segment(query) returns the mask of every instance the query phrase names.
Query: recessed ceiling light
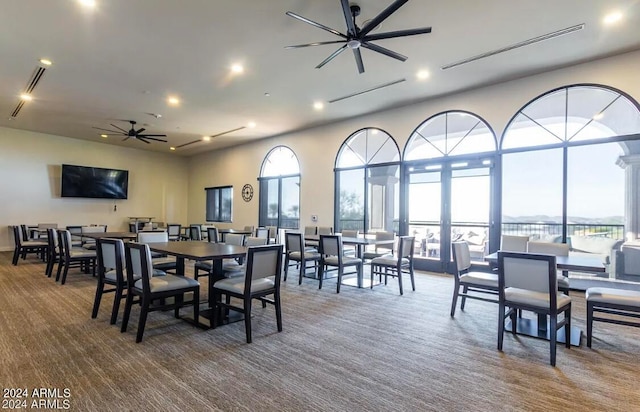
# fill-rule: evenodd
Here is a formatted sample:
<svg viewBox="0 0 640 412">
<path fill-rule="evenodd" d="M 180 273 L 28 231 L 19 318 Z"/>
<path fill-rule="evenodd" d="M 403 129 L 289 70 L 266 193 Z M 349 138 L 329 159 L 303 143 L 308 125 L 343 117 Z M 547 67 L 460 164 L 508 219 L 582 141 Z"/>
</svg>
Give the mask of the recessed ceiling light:
<svg viewBox="0 0 640 412">
<path fill-rule="evenodd" d="M 31 95 L 24 93 L 26 94 L 21 94 L 20 98 L 23 100 L 27 101 L 31 101 L 33 99 Z"/>
<path fill-rule="evenodd" d="M 232 73 L 239 74 L 243 73 L 244 69 L 242 65 L 240 64 L 233 64 L 231 67 L 231 69 Z"/>
<path fill-rule="evenodd" d="M 265 97 L 270 97 L 270 93 L 267 92 L 265 93 L 264 94 Z"/>
<path fill-rule="evenodd" d="M 39 62 L 44 65 L 48 66 L 52 65 L 52 61 L 48 59 L 40 59 Z"/>
<path fill-rule="evenodd" d="M 611 25 L 616 23 L 622 20 L 623 16 L 621 12 L 612 12 L 604 17 L 603 22 L 603 23 L 607 25 Z"/>
<path fill-rule="evenodd" d="M 256 127 L 256 123 L 252 121 L 251 121 L 246 125 L 250 128 L 254 128 Z"/>
<path fill-rule="evenodd" d="M 426 70 L 421 70 L 416 73 L 416 77 L 420 80 L 425 80 L 430 77 L 430 73 Z"/>
<path fill-rule="evenodd" d="M 97 3 L 96 2 L 95 0 L 78 0 L 81 5 L 88 7 L 95 7 Z"/>
<path fill-rule="evenodd" d="M 175 151 L 177 149 L 174 147 L 170 147 L 171 152 L 172 151 Z"/>
<path fill-rule="evenodd" d="M 313 106 L 315 110 L 322 110 L 324 107 L 324 103 L 319 101 L 315 101 L 317 102 L 314 102 Z"/>
<path fill-rule="evenodd" d="M 209 136 L 203 136 L 202 139 L 203 141 L 207 141 L 207 142 L 211 140 L 211 137 Z"/>
<path fill-rule="evenodd" d="M 107 138 L 109 136 L 105 134 L 103 134 L 99 135 L 103 138 Z"/>
<path fill-rule="evenodd" d="M 176 97 L 174 96 L 170 96 L 167 98 L 167 102 L 169 105 L 176 106 L 180 104 L 180 100 Z"/>
</svg>

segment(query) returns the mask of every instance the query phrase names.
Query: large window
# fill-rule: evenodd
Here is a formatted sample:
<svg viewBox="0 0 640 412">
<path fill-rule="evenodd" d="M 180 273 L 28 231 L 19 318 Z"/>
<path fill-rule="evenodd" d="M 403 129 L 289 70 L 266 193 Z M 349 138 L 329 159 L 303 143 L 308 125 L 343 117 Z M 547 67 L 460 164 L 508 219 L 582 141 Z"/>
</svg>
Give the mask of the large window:
<svg viewBox="0 0 640 412">
<path fill-rule="evenodd" d="M 364 233 L 379 231 L 398 231 L 399 213 L 399 188 L 400 156 L 398 146 L 392 137 L 382 130 L 375 128 L 368 128 L 357 131 L 344 142 L 337 155 L 336 164 L 335 228 L 338 232 L 344 229 L 359 230 Z"/>
<path fill-rule="evenodd" d="M 259 226 L 276 226 L 282 228 L 299 228 L 300 182 L 300 173 L 298 159 L 291 149 L 284 146 L 278 146 L 271 150 L 266 156 L 262 166 L 260 178 Z"/>
<path fill-rule="evenodd" d="M 233 186 L 223 186 L 221 187 L 215 187 L 205 188 L 206 194 L 206 220 L 210 222 L 232 222 L 233 192 Z"/>
<path fill-rule="evenodd" d="M 501 145 L 503 151 L 502 212 L 502 234 L 528 235 L 534 239 L 568 243 L 585 248 L 607 244 L 607 250 L 603 249 L 598 252 L 607 255 L 609 264 L 607 277 L 615 279 L 621 272 L 621 262 L 616 262 L 616 251 L 625 236 L 625 197 L 631 199 L 632 193 L 625 193 L 625 185 L 632 187 L 625 180 L 625 172 L 620 166 L 620 158 L 633 150 L 635 143 L 627 139 L 637 139 L 640 132 L 640 112 L 635 103 L 618 91 L 595 85 L 575 85 L 554 90 L 537 98 L 521 109 L 512 119 L 504 133 Z"/>
</svg>

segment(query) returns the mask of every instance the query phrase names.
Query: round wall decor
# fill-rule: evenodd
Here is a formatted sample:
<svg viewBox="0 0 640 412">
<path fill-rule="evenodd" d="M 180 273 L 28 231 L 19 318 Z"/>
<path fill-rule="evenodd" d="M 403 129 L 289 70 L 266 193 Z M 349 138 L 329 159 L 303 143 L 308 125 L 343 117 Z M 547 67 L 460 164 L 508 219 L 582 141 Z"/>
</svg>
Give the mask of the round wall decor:
<svg viewBox="0 0 640 412">
<path fill-rule="evenodd" d="M 253 194 L 253 187 L 249 184 L 245 184 L 242 189 L 242 197 L 245 202 L 248 202 L 252 200 Z"/>
</svg>

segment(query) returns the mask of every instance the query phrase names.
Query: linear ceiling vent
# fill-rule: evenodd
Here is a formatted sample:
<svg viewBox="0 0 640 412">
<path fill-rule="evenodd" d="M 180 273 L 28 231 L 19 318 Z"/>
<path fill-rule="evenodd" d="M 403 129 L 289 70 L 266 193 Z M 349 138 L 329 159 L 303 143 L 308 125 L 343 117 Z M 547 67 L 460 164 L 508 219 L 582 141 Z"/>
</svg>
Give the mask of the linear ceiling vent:
<svg viewBox="0 0 640 412">
<path fill-rule="evenodd" d="M 387 83 L 368 89 L 358 92 L 345 96 L 330 100 L 329 99 L 329 103 L 333 103 L 354 97 L 367 93 L 379 90 L 393 85 L 401 83 L 406 81 L 406 79 L 401 79 L 397 80 Z"/>
<path fill-rule="evenodd" d="M 526 46 L 572 33 L 581 30 L 585 27 L 584 23 L 566 28 L 539 36 L 517 43 L 498 49 L 480 54 L 472 57 L 442 66 L 441 69 L 444 70 L 452 68 L 485 58 L 506 52 Z"/>
<path fill-rule="evenodd" d="M 23 93 L 23 96 L 30 96 L 42 77 L 46 69 L 40 66 L 37 66 L 28 82 L 26 87 Z M 22 98 L 13 111 L 11 115 L 12 119 L 16 117 L 25 103 L 26 99 Z"/>
<path fill-rule="evenodd" d="M 206 137 L 210 138 L 206 140 L 210 140 L 214 138 L 238 131 L 246 128 L 246 126 L 236 128 L 213 135 L 209 136 Z M 185 147 L 198 142 L 205 140 L 206 139 L 199 139 L 177 146 L 176 145 L 176 149 Z"/>
</svg>

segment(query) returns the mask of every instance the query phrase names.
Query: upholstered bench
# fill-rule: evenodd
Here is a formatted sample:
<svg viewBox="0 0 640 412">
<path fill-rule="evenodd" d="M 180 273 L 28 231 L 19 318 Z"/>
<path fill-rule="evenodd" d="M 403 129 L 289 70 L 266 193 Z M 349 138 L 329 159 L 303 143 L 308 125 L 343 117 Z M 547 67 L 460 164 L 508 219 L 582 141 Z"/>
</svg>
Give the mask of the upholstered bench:
<svg viewBox="0 0 640 412">
<path fill-rule="evenodd" d="M 585 296 L 587 303 L 587 346 L 591 348 L 592 338 L 592 326 L 594 320 L 609 323 L 619 324 L 629 326 L 640 327 L 640 322 L 634 322 L 610 318 L 594 317 L 594 312 L 598 312 L 635 318 L 640 318 L 640 291 L 635 291 L 609 288 L 593 287 L 587 289 Z"/>
</svg>

